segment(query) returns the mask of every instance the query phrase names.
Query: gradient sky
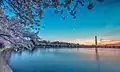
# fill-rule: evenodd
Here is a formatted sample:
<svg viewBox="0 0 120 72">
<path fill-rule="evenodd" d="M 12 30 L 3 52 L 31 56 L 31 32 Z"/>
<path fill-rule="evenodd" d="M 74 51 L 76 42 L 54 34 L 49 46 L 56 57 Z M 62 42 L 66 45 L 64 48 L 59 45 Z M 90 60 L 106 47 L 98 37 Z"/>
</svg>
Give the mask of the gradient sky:
<svg viewBox="0 0 120 72">
<path fill-rule="evenodd" d="M 97 35 L 99 38 L 100 39 L 118 40 L 120 40 L 120 0 L 105 0 L 104 3 L 100 4 L 101 3 L 95 3 L 95 7 L 91 10 L 89 10 L 85 7 L 82 7 L 78 8 L 77 17 L 76 19 L 72 19 L 72 17 L 68 15 L 65 15 L 68 17 L 64 20 L 58 15 L 60 14 L 54 14 L 54 12 L 49 9 L 49 10 L 44 11 L 44 17 L 41 22 L 42 25 L 46 27 L 45 29 L 43 28 L 41 28 L 40 35 L 43 39 L 48 40 L 52 40 L 69 41 L 76 41 L 81 40 L 79 41 L 93 40 L 95 35 Z"/>
<path fill-rule="evenodd" d="M 41 29 L 39 34 L 42 39 L 53 41 L 55 40 L 71 42 L 78 42 L 82 44 L 90 44 L 94 42 L 94 36 L 98 36 L 98 38 L 107 42 L 107 44 L 110 40 L 110 42 L 114 40 L 114 41 L 118 40 L 116 41 L 120 40 L 120 0 L 103 0 L 105 1 L 101 4 L 99 3 L 95 3 L 94 2 L 95 6 L 92 10 L 89 10 L 85 7 L 79 7 L 77 11 L 77 17 L 78 18 L 74 19 L 72 17 L 68 15 L 70 14 L 65 14 L 66 17 L 68 17 L 64 20 L 61 18 L 59 14 L 55 14 L 53 10 L 49 9 L 45 10 L 43 16 L 44 17 L 41 21 L 41 25 L 46 27 Z M 6 11 L 6 14 L 12 15 L 12 13 Z"/>
</svg>

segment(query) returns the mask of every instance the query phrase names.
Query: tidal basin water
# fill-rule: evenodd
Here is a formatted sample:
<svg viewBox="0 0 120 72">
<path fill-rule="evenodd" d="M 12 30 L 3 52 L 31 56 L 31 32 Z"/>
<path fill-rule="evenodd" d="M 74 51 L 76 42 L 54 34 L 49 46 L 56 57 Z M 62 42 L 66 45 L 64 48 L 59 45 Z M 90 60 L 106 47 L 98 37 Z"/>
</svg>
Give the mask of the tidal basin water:
<svg viewBox="0 0 120 72">
<path fill-rule="evenodd" d="M 120 49 L 109 49 L 111 48 L 98 49 L 98 53 L 96 53 L 94 48 L 65 48 L 59 49 L 51 48 L 47 48 L 45 49 L 38 49 L 31 51 L 26 50 L 21 52 L 13 52 L 11 53 L 11 57 L 9 58 L 8 62 L 13 71 L 14 72 L 120 72 Z"/>
</svg>

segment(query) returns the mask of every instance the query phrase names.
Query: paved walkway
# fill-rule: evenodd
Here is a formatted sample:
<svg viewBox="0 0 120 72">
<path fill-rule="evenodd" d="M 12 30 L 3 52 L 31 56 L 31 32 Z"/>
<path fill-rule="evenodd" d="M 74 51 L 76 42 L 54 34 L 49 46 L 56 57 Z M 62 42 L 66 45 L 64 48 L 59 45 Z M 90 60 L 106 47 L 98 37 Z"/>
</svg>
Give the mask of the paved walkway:
<svg viewBox="0 0 120 72">
<path fill-rule="evenodd" d="M 12 72 L 12 71 L 8 65 L 7 63 L 6 65 L 6 63 L 1 55 L 1 50 L 0 52 L 0 72 Z"/>
</svg>

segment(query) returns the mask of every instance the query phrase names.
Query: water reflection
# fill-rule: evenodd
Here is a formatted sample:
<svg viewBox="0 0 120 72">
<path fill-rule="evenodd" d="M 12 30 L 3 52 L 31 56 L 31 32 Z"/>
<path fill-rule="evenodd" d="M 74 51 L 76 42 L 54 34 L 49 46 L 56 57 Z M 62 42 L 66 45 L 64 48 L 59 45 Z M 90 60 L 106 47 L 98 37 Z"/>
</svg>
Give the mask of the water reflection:
<svg viewBox="0 0 120 72">
<path fill-rule="evenodd" d="M 56 48 L 58 49 L 54 48 L 43 48 L 45 49 L 39 48 L 41 49 L 37 48 L 32 48 L 34 49 L 29 50 L 31 49 L 24 49 L 16 51 L 14 51 L 16 50 L 8 51 L 3 54 L 5 59 L 8 61 L 9 61 L 10 56 L 11 58 L 11 53 L 16 54 L 21 56 L 23 52 L 25 52 L 31 55 L 32 55 L 36 52 L 42 52 L 43 53 L 47 52 L 56 53 L 54 54 L 61 52 L 72 52 L 83 53 L 92 59 L 98 61 L 101 59 L 111 59 L 120 60 L 119 55 L 120 57 L 120 49 L 114 49 L 108 48 L 110 49 L 106 48 L 99 48 L 97 52 L 94 48 Z"/>
<path fill-rule="evenodd" d="M 99 48 L 97 53 L 95 50 L 95 48 L 56 48 L 38 48 L 40 49 L 35 48 L 35 49 L 28 50 L 26 49 L 19 51 L 13 51 L 11 55 L 12 55 L 10 59 L 10 63 L 9 63 L 12 68 L 16 70 L 15 72 L 35 72 L 33 71 L 40 72 L 50 72 L 50 71 L 54 72 L 58 71 L 57 72 L 89 72 L 120 72 L 120 57 L 119 59 L 120 54 L 120 50 L 118 49 L 113 49 Z M 30 67 L 26 69 L 21 66 L 23 66 Z M 61 69 L 65 69 L 65 71 L 61 71 Z"/>
</svg>

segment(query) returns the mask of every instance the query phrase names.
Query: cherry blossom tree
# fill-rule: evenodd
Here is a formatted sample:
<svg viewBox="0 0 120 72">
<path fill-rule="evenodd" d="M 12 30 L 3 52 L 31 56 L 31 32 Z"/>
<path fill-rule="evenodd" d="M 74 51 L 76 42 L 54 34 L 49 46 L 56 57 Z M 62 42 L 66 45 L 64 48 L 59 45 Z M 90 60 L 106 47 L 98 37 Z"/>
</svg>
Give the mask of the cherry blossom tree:
<svg viewBox="0 0 120 72">
<path fill-rule="evenodd" d="M 39 33 L 40 29 L 40 22 L 43 16 L 44 10 L 47 9 L 51 8 L 55 13 L 60 14 L 60 15 L 63 19 L 67 18 L 64 16 L 65 11 L 66 12 L 73 17 L 74 20 L 76 18 L 76 14 L 79 7 L 80 6 L 86 6 L 90 11 L 94 6 L 94 2 L 98 1 L 99 2 L 103 2 L 103 0 L 0 0 L 0 38 L 1 38 L 9 42 L 10 42 L 11 45 L 17 47 L 32 47 L 36 44 L 39 37 L 36 35 Z M 7 16 L 5 12 L 6 12 L 6 10 L 15 15 L 13 16 Z M 36 31 L 38 32 L 35 32 Z"/>
<path fill-rule="evenodd" d="M 22 19 L 20 20 L 24 23 L 25 27 L 26 25 L 30 28 L 34 30 L 35 30 L 39 31 L 40 29 L 40 21 L 43 16 L 44 10 L 49 8 L 54 9 L 52 10 L 56 13 L 59 13 L 62 18 L 65 19 L 64 13 L 66 12 L 71 15 L 74 19 L 76 18 L 76 14 L 79 7 L 80 6 L 85 6 L 90 10 L 94 7 L 94 3 L 97 1 L 98 2 L 102 2 L 105 0 L 0 0 L 0 4 L 2 8 L 9 10 L 14 13 L 17 18 L 18 16 L 18 19 Z"/>
<path fill-rule="evenodd" d="M 27 28 L 24 28 L 20 21 L 18 20 L 20 19 L 14 18 L 10 18 L 3 14 L 0 14 L 0 39 L 4 40 L 10 43 L 12 47 L 19 47 L 17 48 L 23 47 L 30 48 L 34 47 L 37 42 L 36 42 L 39 38 L 37 35 L 37 33 L 28 31 L 28 30 L 25 29 Z"/>
</svg>

